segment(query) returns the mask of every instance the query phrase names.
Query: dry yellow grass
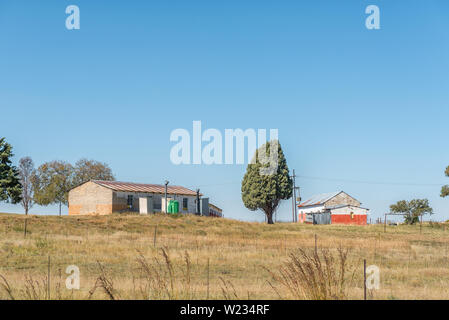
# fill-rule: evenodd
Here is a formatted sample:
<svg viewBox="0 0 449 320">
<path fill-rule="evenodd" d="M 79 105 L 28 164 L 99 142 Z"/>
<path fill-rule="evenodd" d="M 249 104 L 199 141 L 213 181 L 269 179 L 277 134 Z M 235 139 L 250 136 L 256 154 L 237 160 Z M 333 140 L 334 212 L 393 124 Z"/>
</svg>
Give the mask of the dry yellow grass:
<svg viewBox="0 0 449 320">
<path fill-rule="evenodd" d="M 273 225 L 241 222 L 233 220 L 191 216 L 173 217 L 162 215 L 141 216 L 135 215 L 119 215 L 88 217 L 29 216 L 27 224 L 28 234 L 24 237 L 24 215 L 0 214 L 0 299 L 47 299 L 47 260 L 51 256 L 50 295 L 52 299 L 194 299 L 284 299 L 295 298 L 267 270 L 275 272 L 288 260 L 288 255 L 299 248 L 314 250 L 316 233 L 319 248 L 324 248 L 335 254 L 339 245 L 350 250 L 347 260 L 348 269 L 354 270 L 354 277 L 346 282 L 347 299 L 363 299 L 363 258 L 380 268 L 381 288 L 368 293 L 369 299 L 449 299 L 449 271 L 448 254 L 449 232 L 443 224 L 424 225 L 421 234 L 418 226 L 390 226 L 384 234 L 382 225 L 360 226 L 317 226 L 281 223 Z M 81 275 L 81 290 L 67 290 L 65 286 L 67 265 L 78 265 Z M 154 245 L 154 234 L 157 225 L 156 247 Z"/>
</svg>

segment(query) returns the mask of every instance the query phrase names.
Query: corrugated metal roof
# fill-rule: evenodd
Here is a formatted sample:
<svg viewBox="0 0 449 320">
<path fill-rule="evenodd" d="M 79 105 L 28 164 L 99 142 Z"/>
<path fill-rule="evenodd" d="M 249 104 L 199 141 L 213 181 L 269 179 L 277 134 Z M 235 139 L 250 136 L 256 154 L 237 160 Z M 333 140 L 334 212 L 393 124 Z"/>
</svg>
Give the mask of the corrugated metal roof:
<svg viewBox="0 0 449 320">
<path fill-rule="evenodd" d="M 222 209 L 211 203 L 209 203 L 209 206 L 220 212 L 222 212 Z"/>
<path fill-rule="evenodd" d="M 92 180 L 92 182 L 111 189 L 116 191 L 131 192 L 153 193 L 164 194 L 165 192 L 165 185 L 150 184 L 132 183 L 126 182 L 112 181 Z M 186 195 L 195 196 L 196 192 L 181 186 L 168 185 L 168 193 L 171 194 Z"/>
<path fill-rule="evenodd" d="M 328 193 L 327 193 L 315 195 L 309 199 L 305 201 L 298 206 L 302 207 L 309 206 L 319 205 L 324 203 L 341 193 L 341 191 L 336 192 Z"/>
</svg>

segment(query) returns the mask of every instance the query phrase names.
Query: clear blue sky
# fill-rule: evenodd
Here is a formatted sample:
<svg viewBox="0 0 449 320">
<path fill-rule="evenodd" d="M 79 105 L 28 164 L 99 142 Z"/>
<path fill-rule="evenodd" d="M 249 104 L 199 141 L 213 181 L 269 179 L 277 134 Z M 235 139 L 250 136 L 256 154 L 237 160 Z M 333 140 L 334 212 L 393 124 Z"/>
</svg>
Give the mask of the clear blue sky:
<svg viewBox="0 0 449 320">
<path fill-rule="evenodd" d="M 16 164 L 20 157 L 31 156 L 37 165 L 55 159 L 73 162 L 82 157 L 105 161 L 111 166 L 118 180 L 161 184 L 166 178 L 175 184 L 199 188 L 223 209 L 227 217 L 248 220 L 262 220 L 263 215 L 245 210 L 240 197 L 240 183 L 247 166 L 175 166 L 170 161 L 170 132 L 177 128 L 191 129 L 193 120 L 201 120 L 204 128 L 277 128 L 289 167 L 305 178 L 297 178 L 303 198 L 319 193 L 343 190 L 362 201 L 375 218 L 387 211 L 390 204 L 401 199 L 428 198 L 437 213 L 433 219 L 449 219 L 449 199 L 439 198 L 440 185 L 449 182 L 443 173 L 449 162 L 448 120 L 449 116 L 449 1 L 359 1 L 107 1 L 39 1 L 2 0 L 0 6 L 0 135 L 13 145 Z M 65 7 L 71 4 L 79 5 L 81 13 L 81 29 L 69 31 L 65 27 Z M 381 30 L 365 29 L 365 7 L 370 4 L 378 5 L 381 13 Z M 279 208 L 278 219 L 291 219 L 291 203 L 290 199 Z M 0 203 L 0 212 L 23 212 L 21 207 Z M 32 213 L 57 213 L 57 207 L 34 207 Z"/>
</svg>

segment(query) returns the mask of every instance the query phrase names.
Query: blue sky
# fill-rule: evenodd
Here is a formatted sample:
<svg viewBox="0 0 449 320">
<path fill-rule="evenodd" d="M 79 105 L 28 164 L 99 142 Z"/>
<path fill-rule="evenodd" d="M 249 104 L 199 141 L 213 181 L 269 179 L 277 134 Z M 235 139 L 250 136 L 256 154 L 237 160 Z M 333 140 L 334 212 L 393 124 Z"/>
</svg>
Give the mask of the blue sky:
<svg viewBox="0 0 449 320">
<path fill-rule="evenodd" d="M 20 157 L 31 156 L 37 165 L 55 159 L 73 162 L 82 157 L 105 161 L 111 166 L 118 180 L 161 184 L 166 178 L 175 184 L 199 188 L 223 209 L 227 217 L 246 220 L 263 220 L 262 213 L 245 210 L 240 197 L 240 182 L 247 167 L 242 165 L 176 166 L 170 162 L 170 132 L 178 127 L 192 131 L 192 121 L 201 120 L 204 129 L 249 128 L 276 128 L 290 168 L 296 170 L 303 199 L 317 193 L 345 190 L 372 210 L 372 219 L 381 216 L 393 202 L 403 199 L 428 198 L 437 214 L 432 219 L 449 219 L 449 199 L 439 198 L 440 186 L 449 182 L 444 176 L 444 169 L 449 163 L 447 124 L 449 113 L 449 3 L 445 1 L 135 1 L 122 2 L 100 1 L 3 1 L 0 5 L 0 133 L 14 146 L 16 164 Z M 78 5 L 81 13 L 81 30 L 65 29 L 65 7 L 72 4 Z M 372 3 L 380 7 L 381 30 L 365 29 L 365 8 Z M 291 203 L 290 199 L 279 208 L 278 219 L 291 219 Z M 32 213 L 57 214 L 57 207 L 33 207 Z M 21 207 L 0 203 L 0 212 L 23 212 Z"/>
</svg>

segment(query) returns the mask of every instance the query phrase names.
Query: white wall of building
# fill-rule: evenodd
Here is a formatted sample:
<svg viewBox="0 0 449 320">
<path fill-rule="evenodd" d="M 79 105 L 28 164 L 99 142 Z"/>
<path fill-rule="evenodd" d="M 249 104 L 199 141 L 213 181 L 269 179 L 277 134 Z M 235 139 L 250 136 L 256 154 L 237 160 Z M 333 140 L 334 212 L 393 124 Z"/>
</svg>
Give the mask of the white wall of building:
<svg viewBox="0 0 449 320">
<path fill-rule="evenodd" d="M 123 192 L 117 191 L 116 194 L 117 198 L 122 198 L 122 201 L 127 201 L 129 195 L 133 195 L 133 200 L 134 210 L 139 211 L 139 198 L 144 197 L 153 196 L 153 206 L 155 212 L 160 212 L 162 209 L 162 200 L 165 196 L 165 194 L 149 193 L 127 192 Z M 179 195 L 171 194 L 167 194 L 167 198 L 179 201 L 179 209 L 181 213 L 196 213 L 196 196 Z M 186 210 L 184 209 L 183 204 L 183 199 L 186 197 L 188 206 Z"/>
<path fill-rule="evenodd" d="M 311 213 L 315 213 L 323 211 L 325 207 L 324 205 L 315 205 L 317 206 L 312 206 L 301 208 L 303 207 L 299 207 L 298 209 L 298 213 L 306 213 L 304 214 Z"/>
<path fill-rule="evenodd" d="M 303 223 L 306 221 L 307 214 L 322 212 L 325 208 L 324 204 L 319 205 L 304 207 L 299 207 L 298 210 L 298 222 Z"/>
<path fill-rule="evenodd" d="M 347 207 L 336 208 L 334 209 L 330 209 L 331 214 L 334 215 L 347 215 L 352 213 L 355 215 L 364 215 L 369 214 L 369 209 L 353 206 L 345 206 Z M 324 204 L 312 206 L 304 207 L 299 207 L 298 210 L 298 222 L 302 223 L 306 221 L 307 217 L 307 214 L 317 213 L 322 212 L 326 209 Z"/>
<path fill-rule="evenodd" d="M 338 208 L 334 209 L 331 209 L 331 214 L 340 215 L 347 215 L 352 213 L 355 215 L 365 215 L 369 213 L 369 210 L 364 208 L 352 206 L 348 206 L 346 207 Z"/>
</svg>

